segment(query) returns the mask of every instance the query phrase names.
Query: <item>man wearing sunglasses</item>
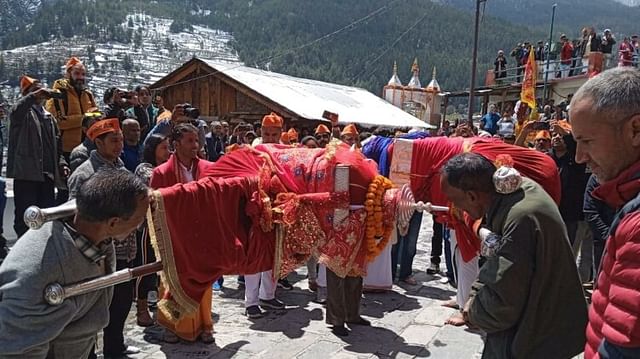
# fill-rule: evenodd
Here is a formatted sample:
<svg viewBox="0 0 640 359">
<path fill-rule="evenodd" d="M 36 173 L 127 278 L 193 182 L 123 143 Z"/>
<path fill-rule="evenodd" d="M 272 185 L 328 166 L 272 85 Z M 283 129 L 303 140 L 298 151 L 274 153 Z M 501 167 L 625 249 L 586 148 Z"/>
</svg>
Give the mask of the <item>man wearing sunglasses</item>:
<svg viewBox="0 0 640 359">
<path fill-rule="evenodd" d="M 330 141 L 331 132 L 330 131 L 328 127 L 322 124 L 319 124 L 315 130 L 315 134 L 314 135 L 320 148 L 325 148 L 326 146 Z"/>
</svg>

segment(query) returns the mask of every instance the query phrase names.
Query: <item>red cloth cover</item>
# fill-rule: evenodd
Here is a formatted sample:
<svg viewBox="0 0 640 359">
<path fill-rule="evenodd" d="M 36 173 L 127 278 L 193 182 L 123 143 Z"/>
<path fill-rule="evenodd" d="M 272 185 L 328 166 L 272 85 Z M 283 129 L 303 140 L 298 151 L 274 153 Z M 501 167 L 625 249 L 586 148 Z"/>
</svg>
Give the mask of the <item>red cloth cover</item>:
<svg viewBox="0 0 640 359">
<path fill-rule="evenodd" d="M 479 137 L 468 138 L 456 137 L 451 138 L 443 137 L 437 137 L 414 140 L 411 170 L 411 188 L 417 201 L 428 201 L 435 205 L 451 206 L 440 186 L 440 171 L 443 165 L 451 158 L 458 154 L 465 152 L 477 153 L 494 162 L 499 155 L 504 154 L 510 155 L 514 162 L 514 167 L 524 176 L 538 182 L 558 204 L 560 200 L 560 181 L 557 168 L 554 161 L 547 155 L 540 152 L 517 146 L 506 144 L 499 140 Z M 437 215 L 436 220 L 447 223 L 455 230 L 463 259 L 467 262 L 477 255 L 480 247 L 479 240 L 471 229 L 471 219 L 459 212 L 441 213 Z"/>
<path fill-rule="evenodd" d="M 175 302 L 171 303 L 173 312 L 192 311 L 211 282 L 224 274 L 255 273 L 274 268 L 274 259 L 281 269 L 277 275 L 281 276 L 305 262 L 315 252 L 325 264 L 340 276 L 365 274 L 366 268 L 366 246 L 363 245 L 364 211 L 353 211 L 338 229 L 334 229 L 333 218 L 335 208 L 345 208 L 350 204 L 363 204 L 367 187 L 377 173 L 375 162 L 368 160 L 358 151 L 353 151 L 346 145 L 333 143 L 325 149 L 309 149 L 278 145 L 260 145 L 255 148 L 245 147 L 224 156 L 212 166 L 208 166 L 201 172 L 199 181 L 161 189 L 157 198 L 158 207 L 153 216 L 154 230 L 170 291 Z M 350 165 L 350 195 L 334 193 L 334 169 L 337 164 Z M 285 232 L 283 243 L 277 243 L 273 222 L 283 223 Z M 170 185 L 169 181 L 161 181 L 162 185 Z M 152 179 L 152 185 L 160 183 Z"/>
</svg>

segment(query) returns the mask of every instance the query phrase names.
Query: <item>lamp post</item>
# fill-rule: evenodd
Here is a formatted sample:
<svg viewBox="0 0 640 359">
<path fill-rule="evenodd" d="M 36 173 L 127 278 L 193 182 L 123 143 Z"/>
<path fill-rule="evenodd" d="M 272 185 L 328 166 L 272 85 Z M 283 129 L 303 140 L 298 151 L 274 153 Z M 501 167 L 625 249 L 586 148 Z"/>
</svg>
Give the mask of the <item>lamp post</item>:
<svg viewBox="0 0 640 359">
<path fill-rule="evenodd" d="M 476 0 L 475 26 L 474 35 L 474 40 L 472 60 L 471 80 L 470 84 L 468 104 L 468 120 L 469 126 L 473 127 L 473 111 L 475 99 L 474 93 L 475 91 L 476 74 L 477 68 L 477 54 L 478 46 L 479 28 L 480 8 L 480 4 L 485 2 L 488 0 Z"/>
<path fill-rule="evenodd" d="M 553 4 L 552 9 L 552 13 L 550 29 L 549 43 L 548 48 L 546 53 L 546 57 L 544 73 L 545 73 L 544 77 L 543 100 L 543 104 L 547 103 L 548 95 L 547 87 L 549 71 L 550 57 L 551 48 L 553 39 L 553 33 L 555 14 L 557 4 Z"/>
</svg>

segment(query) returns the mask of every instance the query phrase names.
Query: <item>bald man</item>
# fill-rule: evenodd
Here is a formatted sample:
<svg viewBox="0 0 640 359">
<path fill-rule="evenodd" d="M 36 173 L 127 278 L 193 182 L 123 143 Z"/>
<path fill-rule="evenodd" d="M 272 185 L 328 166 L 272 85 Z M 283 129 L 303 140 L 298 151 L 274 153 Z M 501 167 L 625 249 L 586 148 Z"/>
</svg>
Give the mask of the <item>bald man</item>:
<svg viewBox="0 0 640 359">
<path fill-rule="evenodd" d="M 134 119 L 129 118 L 122 121 L 122 128 L 124 139 L 124 146 L 120 157 L 129 171 L 134 172 L 136 168 L 141 162 L 143 146 L 140 140 L 141 134 L 141 128 L 138 121 Z"/>
</svg>

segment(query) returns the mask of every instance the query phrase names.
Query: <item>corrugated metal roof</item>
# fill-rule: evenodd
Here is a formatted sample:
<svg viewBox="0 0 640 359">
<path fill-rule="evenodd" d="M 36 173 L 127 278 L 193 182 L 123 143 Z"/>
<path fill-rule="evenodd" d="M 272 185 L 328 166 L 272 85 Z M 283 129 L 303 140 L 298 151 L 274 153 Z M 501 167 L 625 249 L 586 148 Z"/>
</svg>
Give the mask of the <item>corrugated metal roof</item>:
<svg viewBox="0 0 640 359">
<path fill-rule="evenodd" d="M 343 124 L 354 123 L 369 126 L 413 127 L 432 128 L 432 126 L 405 112 L 364 89 L 300 78 L 233 64 L 202 60 L 214 69 L 221 72 L 274 102 L 288 109 L 302 118 L 317 120 L 321 120 L 324 110 L 339 114 L 339 122 Z"/>
</svg>

